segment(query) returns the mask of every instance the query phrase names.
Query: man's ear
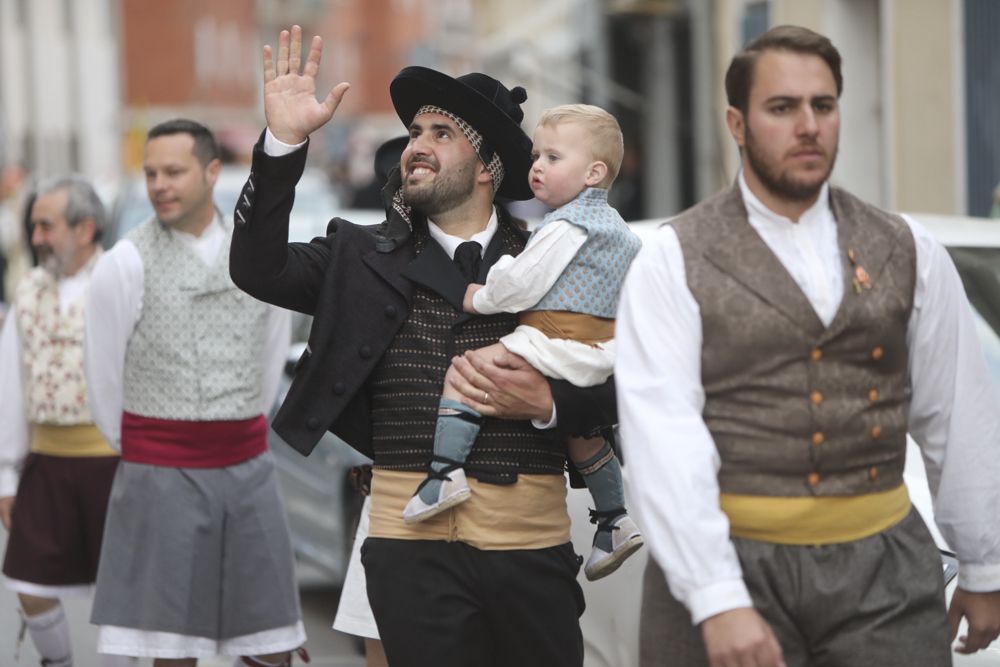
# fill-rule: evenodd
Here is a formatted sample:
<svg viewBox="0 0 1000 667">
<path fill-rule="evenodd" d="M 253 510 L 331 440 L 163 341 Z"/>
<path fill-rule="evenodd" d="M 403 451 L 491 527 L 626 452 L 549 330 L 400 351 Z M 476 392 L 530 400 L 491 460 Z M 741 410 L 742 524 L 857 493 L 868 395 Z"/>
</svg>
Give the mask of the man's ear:
<svg viewBox="0 0 1000 667">
<path fill-rule="evenodd" d="M 731 106 L 727 108 L 725 117 L 727 125 L 731 135 L 742 150 L 745 144 L 745 136 L 746 126 L 744 113 L 736 108 Z"/>
<path fill-rule="evenodd" d="M 490 173 L 485 164 L 482 160 L 478 160 L 477 183 L 492 183 L 492 177 Z"/>
<path fill-rule="evenodd" d="M 221 161 L 217 158 L 209 162 L 205 169 L 207 179 L 210 185 L 214 187 L 221 169 Z"/>
<path fill-rule="evenodd" d="M 602 161 L 593 161 L 588 167 L 585 179 L 585 185 L 589 187 L 595 187 L 601 184 L 605 179 L 609 171 L 606 163 Z"/>
<path fill-rule="evenodd" d="M 97 230 L 95 218 L 89 217 L 82 220 L 73 228 L 77 241 L 82 245 L 92 245 L 95 241 Z"/>
</svg>

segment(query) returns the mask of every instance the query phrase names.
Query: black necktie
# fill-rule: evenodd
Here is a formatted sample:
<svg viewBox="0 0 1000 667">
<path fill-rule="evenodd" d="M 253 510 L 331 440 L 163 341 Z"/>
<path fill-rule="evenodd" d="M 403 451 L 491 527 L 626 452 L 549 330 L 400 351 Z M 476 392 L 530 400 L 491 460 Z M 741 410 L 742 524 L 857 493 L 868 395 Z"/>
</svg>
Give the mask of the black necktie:
<svg viewBox="0 0 1000 667">
<path fill-rule="evenodd" d="M 457 248 L 454 255 L 454 261 L 467 282 L 472 283 L 477 281 L 481 259 L 482 246 L 478 242 L 472 241 L 468 241 L 460 244 Z"/>
</svg>

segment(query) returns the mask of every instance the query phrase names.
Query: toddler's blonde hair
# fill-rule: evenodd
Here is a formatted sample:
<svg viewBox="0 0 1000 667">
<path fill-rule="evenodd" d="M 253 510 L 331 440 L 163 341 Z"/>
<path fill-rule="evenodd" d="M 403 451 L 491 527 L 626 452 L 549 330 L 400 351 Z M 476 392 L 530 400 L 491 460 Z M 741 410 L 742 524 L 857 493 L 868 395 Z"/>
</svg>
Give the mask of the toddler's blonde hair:
<svg viewBox="0 0 1000 667">
<path fill-rule="evenodd" d="M 538 123 L 538 127 L 552 127 L 564 123 L 579 123 L 586 128 L 589 141 L 589 149 L 593 158 L 606 163 L 608 170 L 607 175 L 600 185 L 603 188 L 609 188 L 618 175 L 624 154 L 623 138 L 619 123 L 612 114 L 597 106 L 585 104 L 568 104 L 550 108 L 543 113 Z"/>
</svg>

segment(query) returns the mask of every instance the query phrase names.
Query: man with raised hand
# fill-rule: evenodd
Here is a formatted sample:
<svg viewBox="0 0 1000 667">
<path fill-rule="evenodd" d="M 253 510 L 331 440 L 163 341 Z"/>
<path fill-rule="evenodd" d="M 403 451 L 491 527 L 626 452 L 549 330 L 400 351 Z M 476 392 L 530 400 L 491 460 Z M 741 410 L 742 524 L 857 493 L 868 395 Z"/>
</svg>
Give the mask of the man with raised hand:
<svg viewBox="0 0 1000 667">
<path fill-rule="evenodd" d="M 282 32 L 276 60 L 269 46 L 264 51 L 266 132 L 254 150 L 252 172 L 237 206 L 230 272 L 238 285 L 260 299 L 315 316 L 308 347 L 273 427 L 288 443 L 307 455 L 327 429 L 374 459 L 370 532 L 362 550 L 370 601 L 389 662 L 394 667 L 492 665 L 581 665 L 582 643 L 578 620 L 583 608 L 565 501 L 566 435 L 590 433 L 615 421 L 612 380 L 586 390 L 546 379 L 517 357 L 479 358 L 468 351 L 496 341 L 517 326 L 515 315 L 471 316 L 461 310 L 467 284 L 479 281 L 502 254 L 519 254 L 528 235 L 494 198 L 530 199 L 531 141 L 520 128 L 526 92 L 478 72 L 454 77 L 424 67 L 406 67 L 392 80 L 389 93 L 410 140 L 383 193 L 387 221 L 366 228 L 334 218 L 324 239 L 287 245 L 288 218 L 310 135 L 328 122 L 349 86 L 339 83 L 321 103 L 314 93 L 323 42 L 316 36 L 303 67 L 300 28 Z M 457 385 L 470 406 L 486 417 L 466 469 L 473 494 L 469 501 L 416 526 L 403 523 L 402 512 L 431 459 L 441 386 L 453 357 L 463 374 Z"/>
</svg>

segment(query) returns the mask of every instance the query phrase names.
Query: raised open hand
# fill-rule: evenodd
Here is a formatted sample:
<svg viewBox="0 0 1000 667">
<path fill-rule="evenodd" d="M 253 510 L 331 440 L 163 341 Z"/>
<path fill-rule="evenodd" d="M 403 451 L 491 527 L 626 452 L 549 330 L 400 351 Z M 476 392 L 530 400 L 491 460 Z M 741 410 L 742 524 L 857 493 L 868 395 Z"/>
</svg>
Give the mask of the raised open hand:
<svg viewBox="0 0 1000 667">
<path fill-rule="evenodd" d="M 277 62 L 274 61 L 271 45 L 265 45 L 263 49 L 264 67 L 264 109 L 268 127 L 276 138 L 284 143 L 295 144 L 301 143 L 314 131 L 330 120 L 349 87 L 349 83 L 343 82 L 336 85 L 321 103 L 316 97 L 316 79 L 322 52 L 322 39 L 318 36 L 313 37 L 305 65 L 300 74 L 301 60 L 302 34 L 300 26 L 293 25 L 290 32 L 286 30 L 280 33 Z"/>
</svg>

